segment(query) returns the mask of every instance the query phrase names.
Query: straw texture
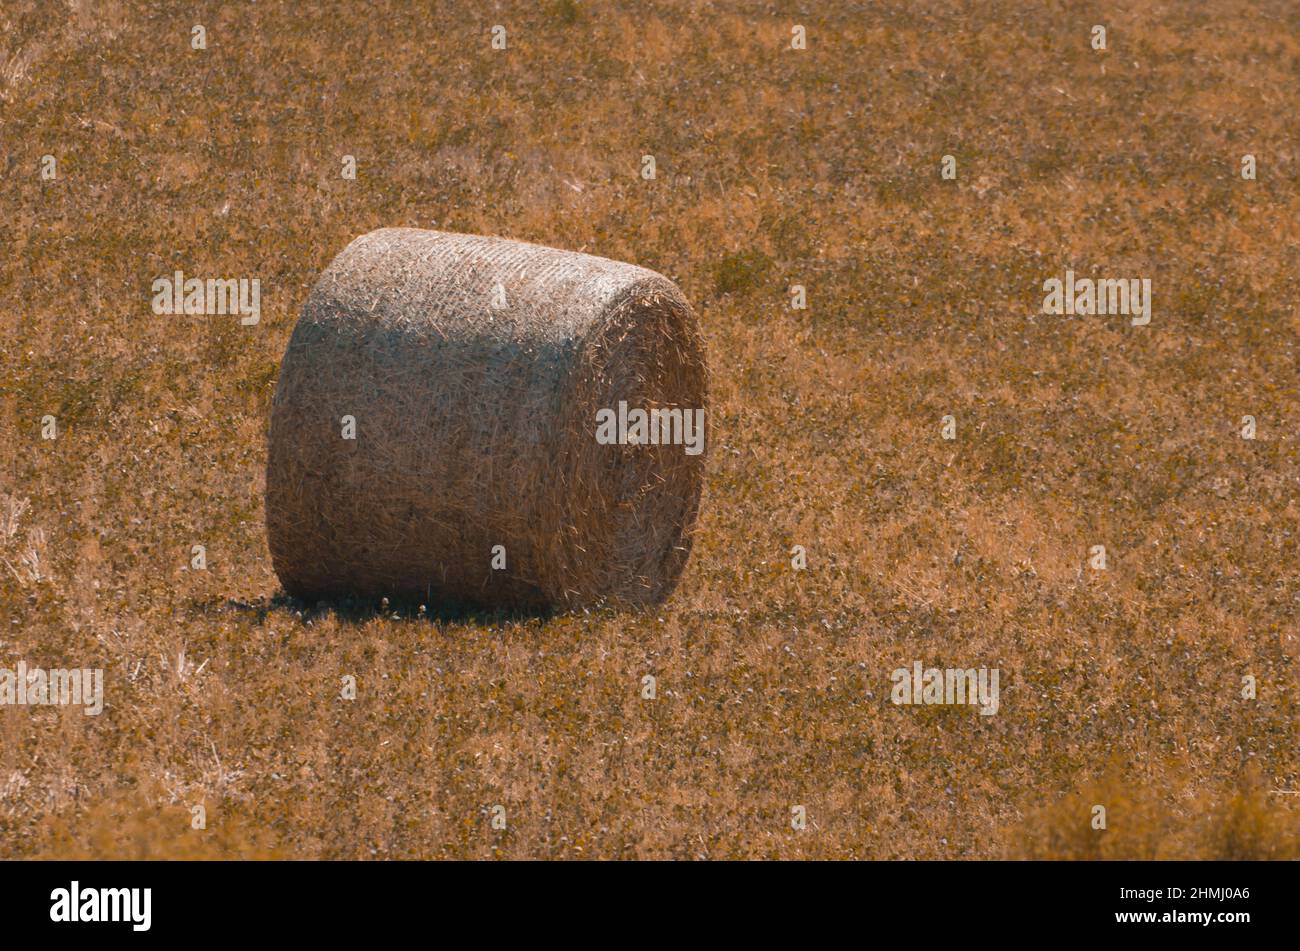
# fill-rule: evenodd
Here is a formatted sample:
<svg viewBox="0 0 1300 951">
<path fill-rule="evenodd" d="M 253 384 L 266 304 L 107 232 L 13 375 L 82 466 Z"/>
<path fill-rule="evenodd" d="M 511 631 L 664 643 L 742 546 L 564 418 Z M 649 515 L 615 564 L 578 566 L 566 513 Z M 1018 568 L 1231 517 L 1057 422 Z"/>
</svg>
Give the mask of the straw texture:
<svg viewBox="0 0 1300 951">
<path fill-rule="evenodd" d="M 355 239 L 322 273 L 305 304 L 280 369 L 269 430 L 265 517 L 273 566 L 287 593 L 300 597 L 382 596 L 511 608 L 570 608 L 605 602 L 620 605 L 654 604 L 669 595 L 686 563 L 703 480 L 703 455 L 688 455 L 681 445 L 601 445 L 595 438 L 597 410 L 618 406 L 706 408 L 706 370 L 693 310 L 673 283 L 653 271 L 605 259 L 502 239 L 409 229 L 382 229 Z M 342 438 L 344 416 L 355 418 L 355 439 Z M 494 546 L 504 546 L 505 569 L 493 569 Z"/>
</svg>

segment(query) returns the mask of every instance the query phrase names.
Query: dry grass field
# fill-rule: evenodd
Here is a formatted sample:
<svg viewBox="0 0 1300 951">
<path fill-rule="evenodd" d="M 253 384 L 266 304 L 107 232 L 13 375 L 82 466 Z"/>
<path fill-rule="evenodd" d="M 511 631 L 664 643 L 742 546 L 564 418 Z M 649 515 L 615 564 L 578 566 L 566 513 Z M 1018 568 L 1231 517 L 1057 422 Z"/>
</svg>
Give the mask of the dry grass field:
<svg viewBox="0 0 1300 951">
<path fill-rule="evenodd" d="M 0 707 L 0 855 L 5 857 L 654 858 L 1300 857 L 1300 763 L 1300 155 L 1300 7 L 1294 2 L 778 2 L 262 3 L 5 0 L 0 30 L 0 664 L 105 668 L 105 709 Z M 502 235 L 648 265 L 676 281 L 699 312 L 712 372 L 707 484 L 695 550 L 678 591 L 656 612 L 508 617 L 285 599 L 271 569 L 262 522 L 266 427 L 279 362 L 310 283 L 353 236 L 389 224 Z M 261 318 L 154 315 L 150 282 L 180 268 L 186 275 L 261 279 Z M 1043 282 L 1066 273 L 1151 279 L 1153 319 L 1043 314 Z M 913 664 L 1001 670 L 1001 708 L 894 705 L 890 673 Z M 194 544 L 206 546 L 207 570 L 190 569 Z M 794 24 L 806 26 L 807 49 L 790 48 Z M 1092 806 L 1107 807 L 1107 829 L 1092 829 Z"/>
</svg>

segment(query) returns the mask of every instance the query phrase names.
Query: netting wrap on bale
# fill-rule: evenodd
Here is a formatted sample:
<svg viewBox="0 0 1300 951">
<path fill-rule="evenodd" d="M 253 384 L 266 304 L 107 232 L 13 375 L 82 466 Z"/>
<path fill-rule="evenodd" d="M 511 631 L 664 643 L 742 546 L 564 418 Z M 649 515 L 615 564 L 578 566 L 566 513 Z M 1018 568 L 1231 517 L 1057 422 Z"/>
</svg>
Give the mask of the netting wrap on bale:
<svg viewBox="0 0 1300 951">
<path fill-rule="evenodd" d="M 507 240 L 411 229 L 382 229 L 355 239 L 323 272 L 305 303 L 280 369 L 271 415 L 266 492 L 268 542 L 275 570 L 288 594 L 308 599 L 395 596 L 425 602 L 527 608 L 654 604 L 671 592 L 687 561 L 703 479 L 703 428 L 694 449 L 665 438 L 654 443 L 635 431 L 626 442 L 597 441 L 597 420 L 627 407 L 706 416 L 706 368 L 693 311 L 675 284 L 652 270 L 600 258 Z"/>
</svg>

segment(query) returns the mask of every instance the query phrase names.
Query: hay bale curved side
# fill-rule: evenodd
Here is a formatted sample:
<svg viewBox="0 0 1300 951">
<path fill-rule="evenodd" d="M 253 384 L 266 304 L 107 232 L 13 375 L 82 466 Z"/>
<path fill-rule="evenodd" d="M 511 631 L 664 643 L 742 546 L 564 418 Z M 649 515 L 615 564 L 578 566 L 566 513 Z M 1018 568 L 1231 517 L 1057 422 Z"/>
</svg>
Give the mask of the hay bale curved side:
<svg viewBox="0 0 1300 951">
<path fill-rule="evenodd" d="M 272 404 L 266 487 L 266 523 L 273 566 L 287 593 L 304 598 L 400 596 L 425 601 L 528 608 L 657 603 L 671 592 L 687 561 L 703 480 L 704 454 L 689 456 L 681 445 L 601 445 L 595 440 L 596 411 L 619 406 L 701 409 L 707 406 L 707 373 L 693 310 L 675 285 L 654 271 L 605 259 L 502 239 L 409 229 L 382 229 L 355 239 L 323 272 L 308 297 L 285 354 Z M 492 568 L 494 546 L 504 546 L 505 570 Z M 344 416 L 355 419 L 355 438 L 343 439 Z"/>
</svg>

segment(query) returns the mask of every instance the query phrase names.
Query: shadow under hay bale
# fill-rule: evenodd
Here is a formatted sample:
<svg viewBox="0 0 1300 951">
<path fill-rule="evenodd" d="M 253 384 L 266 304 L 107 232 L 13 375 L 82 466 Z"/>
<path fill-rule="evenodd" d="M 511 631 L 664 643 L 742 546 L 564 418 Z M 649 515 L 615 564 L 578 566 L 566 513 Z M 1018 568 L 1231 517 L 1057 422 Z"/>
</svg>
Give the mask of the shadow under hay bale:
<svg viewBox="0 0 1300 951">
<path fill-rule="evenodd" d="M 393 596 L 430 605 L 451 604 L 529 610 L 657 603 L 672 591 L 687 561 L 703 478 L 704 457 L 675 442 L 640 443 L 606 444 L 596 441 L 597 413 L 620 406 L 683 412 L 706 409 L 707 374 L 694 314 L 675 284 L 653 271 L 592 256 L 500 239 L 408 229 L 382 229 L 355 239 L 323 272 L 306 302 L 282 364 L 273 402 L 269 437 L 266 501 L 268 541 L 275 570 L 288 594 L 307 600 Z"/>
<path fill-rule="evenodd" d="M 465 623 L 485 625 L 548 620 L 556 613 L 550 608 L 525 608 L 506 606 L 486 607 L 480 603 L 442 601 L 430 606 L 403 599 L 376 601 L 372 599 L 343 598 L 310 602 L 283 593 L 248 601 L 236 599 L 213 600 L 205 603 L 190 603 L 190 616 L 215 615 L 225 611 L 239 614 L 261 625 L 274 615 L 283 615 L 310 620 L 331 617 L 343 624 L 359 626 L 382 618 L 431 623 Z"/>
</svg>

